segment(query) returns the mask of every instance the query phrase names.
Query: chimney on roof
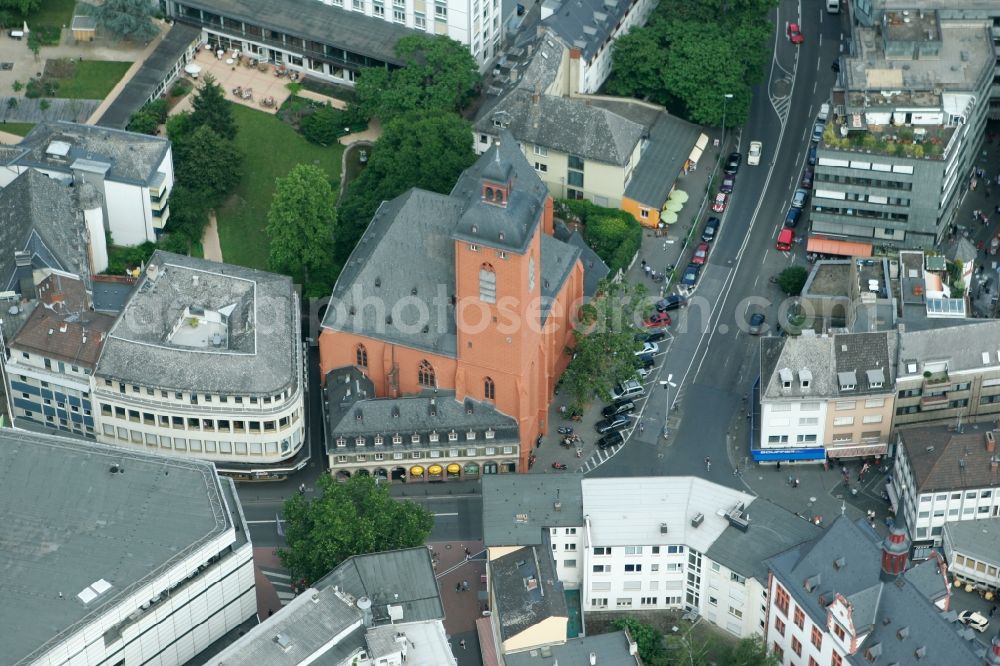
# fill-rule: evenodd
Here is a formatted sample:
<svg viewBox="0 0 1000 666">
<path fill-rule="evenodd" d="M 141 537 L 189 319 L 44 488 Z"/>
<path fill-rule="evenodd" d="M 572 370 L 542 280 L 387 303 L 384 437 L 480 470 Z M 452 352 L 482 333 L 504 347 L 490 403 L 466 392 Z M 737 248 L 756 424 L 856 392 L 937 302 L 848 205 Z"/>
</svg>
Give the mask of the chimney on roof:
<svg viewBox="0 0 1000 666">
<path fill-rule="evenodd" d="M 995 435 L 994 431 L 987 431 L 985 434 L 986 450 L 989 452 L 994 452 L 996 448 Z"/>
<path fill-rule="evenodd" d="M 533 105 L 537 106 L 540 101 L 540 87 L 536 84 L 535 88 L 532 95 L 532 101 Z"/>
</svg>

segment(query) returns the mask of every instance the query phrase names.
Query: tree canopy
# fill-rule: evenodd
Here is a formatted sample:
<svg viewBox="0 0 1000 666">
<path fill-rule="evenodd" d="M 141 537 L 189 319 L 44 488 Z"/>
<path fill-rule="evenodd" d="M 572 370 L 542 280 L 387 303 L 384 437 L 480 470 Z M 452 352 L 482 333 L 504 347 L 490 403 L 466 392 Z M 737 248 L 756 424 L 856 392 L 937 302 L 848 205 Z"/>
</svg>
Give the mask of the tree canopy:
<svg viewBox="0 0 1000 666">
<path fill-rule="evenodd" d="M 191 102 L 193 110 L 190 115 L 191 122 L 195 125 L 206 125 L 216 132 L 219 136 L 230 140 L 235 138 L 237 129 L 230 102 L 226 99 L 224 91 L 211 75 L 206 75 L 201 86 L 192 98 Z"/>
<path fill-rule="evenodd" d="M 0 0 L 0 12 L 7 14 L 12 13 L 23 19 L 36 10 L 41 4 L 41 0 Z"/>
<path fill-rule="evenodd" d="M 324 473 L 317 482 L 317 495 L 313 500 L 298 495 L 286 501 L 283 508 L 287 549 L 279 550 L 279 556 L 295 580 L 303 578 L 310 584 L 325 575 L 346 559 L 354 555 L 414 547 L 422 544 L 433 528 L 433 518 L 430 512 L 414 502 L 397 500 L 390 496 L 387 484 L 378 485 L 371 477 L 357 475 L 344 482 L 337 482 Z"/>
<path fill-rule="evenodd" d="M 181 168 L 175 170 L 177 184 L 202 192 L 210 196 L 209 205 L 217 205 L 238 183 L 242 175 L 242 154 L 232 141 L 225 139 L 207 125 L 189 127 L 190 132 L 179 136 L 171 135 L 175 160 Z"/>
<path fill-rule="evenodd" d="M 101 4 L 91 9 L 98 24 L 107 30 L 117 38 L 138 41 L 147 42 L 157 35 L 159 30 L 151 17 L 156 5 L 148 0 L 106 0 Z"/>
<path fill-rule="evenodd" d="M 793 265 L 783 270 L 777 277 L 777 284 L 788 296 L 799 296 L 808 278 L 809 272 L 804 266 Z"/>
<path fill-rule="evenodd" d="M 645 303 L 646 291 L 643 285 L 605 281 L 601 284 L 600 295 L 582 308 L 581 322 L 577 330 L 575 347 L 568 349 L 573 358 L 561 379 L 561 387 L 572 397 L 571 412 L 581 412 L 595 395 L 604 400 L 610 400 L 610 391 L 614 384 L 636 377 L 637 370 L 634 352 L 642 346 L 635 338 L 640 329 L 638 325 L 647 308 Z"/>
<path fill-rule="evenodd" d="M 642 228 L 632 215 L 622 210 L 602 207 L 585 200 L 574 200 L 564 199 L 557 202 L 558 215 L 578 220 L 584 227 L 583 235 L 587 243 L 609 267 L 611 275 L 627 268 L 641 245 Z"/>
<path fill-rule="evenodd" d="M 346 259 L 368 225 L 381 202 L 392 199 L 413 187 L 444 193 L 450 192 L 462 171 L 470 166 L 476 159 L 472 146 L 471 125 L 454 113 L 415 112 L 395 119 L 384 125 L 382 135 L 375 144 L 366 167 L 349 186 L 339 206 L 340 231 L 337 244 L 337 255 L 341 262 Z"/>
<path fill-rule="evenodd" d="M 770 55 L 770 40 L 774 30 L 767 13 L 776 5 L 776 0 L 661 0 L 645 26 L 633 29 L 614 43 L 612 77 L 607 84 L 607 90 L 613 94 L 649 99 L 665 106 L 695 123 L 718 126 L 725 122 L 727 126 L 743 125 L 748 117 L 753 86 L 763 78 Z"/>
<path fill-rule="evenodd" d="M 308 295 L 326 295 L 333 284 L 326 283 L 330 275 L 337 218 L 333 191 L 327 174 L 317 166 L 299 163 L 286 176 L 278 179 L 267 218 L 267 231 L 270 241 L 269 265 L 272 270 L 290 275 L 307 288 Z M 314 284 L 316 277 L 321 277 L 318 284 Z"/>
<path fill-rule="evenodd" d="M 623 618 L 612 621 L 611 626 L 618 630 L 627 630 L 636 642 L 639 654 L 645 666 L 711 666 L 715 664 L 724 664 L 728 666 L 778 666 L 780 660 L 773 654 L 768 651 L 762 639 L 758 636 L 743 639 L 737 642 L 723 646 L 694 640 L 690 633 L 683 635 L 668 634 L 664 637 L 656 627 L 633 618 Z"/>
<path fill-rule="evenodd" d="M 358 104 L 366 117 L 376 117 L 384 121 L 415 111 L 446 111 L 457 112 L 471 100 L 479 80 L 478 66 L 466 46 L 445 36 L 411 35 L 399 40 L 394 51 L 403 61 L 403 66 L 390 71 L 384 68 L 366 68 L 360 72 L 355 89 Z"/>
</svg>

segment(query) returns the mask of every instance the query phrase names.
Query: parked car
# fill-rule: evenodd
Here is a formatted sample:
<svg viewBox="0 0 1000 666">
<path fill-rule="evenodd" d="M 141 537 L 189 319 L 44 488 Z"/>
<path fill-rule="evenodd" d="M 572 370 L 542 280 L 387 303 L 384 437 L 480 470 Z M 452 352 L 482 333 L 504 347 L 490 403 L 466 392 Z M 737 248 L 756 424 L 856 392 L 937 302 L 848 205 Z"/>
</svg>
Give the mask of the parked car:
<svg viewBox="0 0 1000 666">
<path fill-rule="evenodd" d="M 758 335 L 761 333 L 765 320 L 765 315 L 761 313 L 754 313 L 749 320 L 749 335 Z"/>
<path fill-rule="evenodd" d="M 803 172 L 800 182 L 801 187 L 808 190 L 812 189 L 813 183 L 814 173 L 813 169 L 806 168 Z"/>
<path fill-rule="evenodd" d="M 598 433 L 603 434 L 613 430 L 620 430 L 625 428 L 630 424 L 630 418 L 626 415 L 621 414 L 598 421 L 595 425 L 595 429 Z"/>
<path fill-rule="evenodd" d="M 974 629 L 982 633 L 988 629 L 989 625 L 989 621 L 987 617 L 975 611 L 966 610 L 959 613 L 958 619 L 961 623 Z"/>
<path fill-rule="evenodd" d="M 688 287 L 694 287 L 700 275 L 701 264 L 691 263 L 686 268 L 681 279 L 681 284 Z"/>
<path fill-rule="evenodd" d="M 651 354 L 642 354 L 636 357 L 636 366 L 640 368 L 649 368 L 655 365 L 655 357 Z"/>
<path fill-rule="evenodd" d="M 821 122 L 817 122 L 814 126 L 812 134 L 811 141 L 815 143 L 819 143 L 822 139 L 825 127 L 825 124 Z"/>
<path fill-rule="evenodd" d="M 632 380 L 628 380 L 616 385 L 611 392 L 611 396 L 613 400 L 617 401 L 623 398 L 632 398 L 644 395 L 644 388 L 638 381 Z"/>
<path fill-rule="evenodd" d="M 634 402 L 630 400 L 625 400 L 621 401 L 617 401 L 609 405 L 602 409 L 602 415 L 607 418 L 622 414 L 626 414 L 635 410 L 636 406 Z"/>
<path fill-rule="evenodd" d="M 720 186 L 720 192 L 728 194 L 732 193 L 735 185 L 735 174 L 728 174 L 723 177 L 722 182 Z"/>
<path fill-rule="evenodd" d="M 784 220 L 783 226 L 786 228 L 792 228 L 796 227 L 802 212 L 801 208 L 792 207 L 788 211 Z"/>
<path fill-rule="evenodd" d="M 735 174 L 738 172 L 742 159 L 741 153 L 737 152 L 733 152 L 728 157 L 724 169 L 724 174 Z"/>
<path fill-rule="evenodd" d="M 637 342 L 658 342 L 666 338 L 665 332 L 661 330 L 653 330 L 646 332 L 641 332 L 635 335 Z M 663 301 L 657 304 L 657 310 L 662 312 L 667 310 L 660 309 L 660 305 Z M 668 310 L 673 308 L 667 308 Z"/>
<path fill-rule="evenodd" d="M 607 433 L 596 442 L 599 449 L 603 449 L 623 444 L 625 443 L 625 435 L 620 431 L 616 430 Z"/>
<path fill-rule="evenodd" d="M 796 23 L 789 23 L 787 27 L 787 34 L 789 41 L 793 44 L 798 45 L 804 43 L 804 37 L 798 24 Z"/>
<path fill-rule="evenodd" d="M 809 194 L 808 190 L 802 189 L 797 189 L 794 194 L 792 198 L 791 205 L 795 208 L 803 208 L 808 200 Z"/>
<path fill-rule="evenodd" d="M 712 210 L 717 213 L 721 213 L 725 211 L 727 205 L 728 199 L 728 195 L 723 192 L 717 193 L 714 201 L 712 205 Z"/>
<path fill-rule="evenodd" d="M 665 312 L 677 309 L 686 305 L 687 299 L 681 295 L 673 294 L 657 302 L 655 307 L 658 312 Z M 662 332 L 648 333 L 644 341 L 657 341 L 663 339 L 666 335 Z M 659 337 L 653 339 L 654 335 Z"/>
<path fill-rule="evenodd" d="M 719 218 L 714 217 L 710 217 L 707 221 L 701 237 L 702 241 L 707 242 L 711 242 L 716 236 L 721 222 Z"/>
<path fill-rule="evenodd" d="M 652 366 L 640 366 L 636 371 L 640 379 L 643 380 L 647 377 L 652 373 Z"/>
<path fill-rule="evenodd" d="M 709 243 L 703 242 L 697 246 L 691 259 L 691 263 L 699 264 L 703 264 L 707 261 L 707 257 L 709 253 L 710 247 Z"/>
<path fill-rule="evenodd" d="M 646 354 L 652 354 L 654 355 L 659 352 L 659 347 L 657 343 L 648 341 L 643 343 L 643 348 L 633 353 L 637 356 L 640 356 Z"/>
<path fill-rule="evenodd" d="M 643 322 L 643 326 L 647 328 L 660 328 L 668 326 L 672 323 L 671 319 L 666 312 L 656 312 L 648 319 Z"/>
<path fill-rule="evenodd" d="M 808 152 L 807 161 L 810 166 L 815 166 L 817 162 L 817 144 L 811 144 Z"/>
<path fill-rule="evenodd" d="M 753 141 L 750 143 L 747 160 L 748 165 L 754 166 L 759 165 L 762 154 L 762 142 L 758 141 Z"/>
</svg>

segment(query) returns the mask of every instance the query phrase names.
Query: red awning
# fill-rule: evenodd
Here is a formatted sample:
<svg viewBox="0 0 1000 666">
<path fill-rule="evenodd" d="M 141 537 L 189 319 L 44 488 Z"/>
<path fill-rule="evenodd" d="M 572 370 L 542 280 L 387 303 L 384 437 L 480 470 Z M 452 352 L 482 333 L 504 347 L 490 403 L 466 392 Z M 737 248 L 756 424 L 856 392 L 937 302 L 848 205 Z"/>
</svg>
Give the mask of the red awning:
<svg viewBox="0 0 1000 666">
<path fill-rule="evenodd" d="M 840 447 L 834 446 L 828 446 L 826 451 L 828 458 L 845 458 L 862 457 L 886 455 L 888 443 L 878 443 L 878 444 L 847 446 Z"/>
<path fill-rule="evenodd" d="M 490 617 L 482 617 L 476 621 L 476 628 L 480 646 L 483 666 L 499 666 L 499 655 L 492 630 Z"/>
<path fill-rule="evenodd" d="M 810 236 L 807 245 L 807 252 L 813 253 L 852 257 L 868 257 L 872 256 L 872 245 L 869 243 L 835 240 L 819 236 Z"/>
</svg>

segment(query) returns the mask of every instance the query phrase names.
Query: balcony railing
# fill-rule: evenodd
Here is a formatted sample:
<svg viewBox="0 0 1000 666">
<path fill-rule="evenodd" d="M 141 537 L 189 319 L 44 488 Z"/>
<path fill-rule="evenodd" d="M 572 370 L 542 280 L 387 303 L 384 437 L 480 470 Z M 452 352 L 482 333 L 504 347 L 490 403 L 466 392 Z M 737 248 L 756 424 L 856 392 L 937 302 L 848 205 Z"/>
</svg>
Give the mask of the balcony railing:
<svg viewBox="0 0 1000 666">
<path fill-rule="evenodd" d="M 949 397 L 945 394 L 925 396 L 921 397 L 920 405 L 922 410 L 933 409 L 939 409 L 946 408 L 949 403 Z"/>
<path fill-rule="evenodd" d="M 941 370 L 943 371 L 934 372 L 924 375 L 923 385 L 924 387 L 936 385 L 949 382 L 950 380 L 947 370 Z"/>
</svg>

